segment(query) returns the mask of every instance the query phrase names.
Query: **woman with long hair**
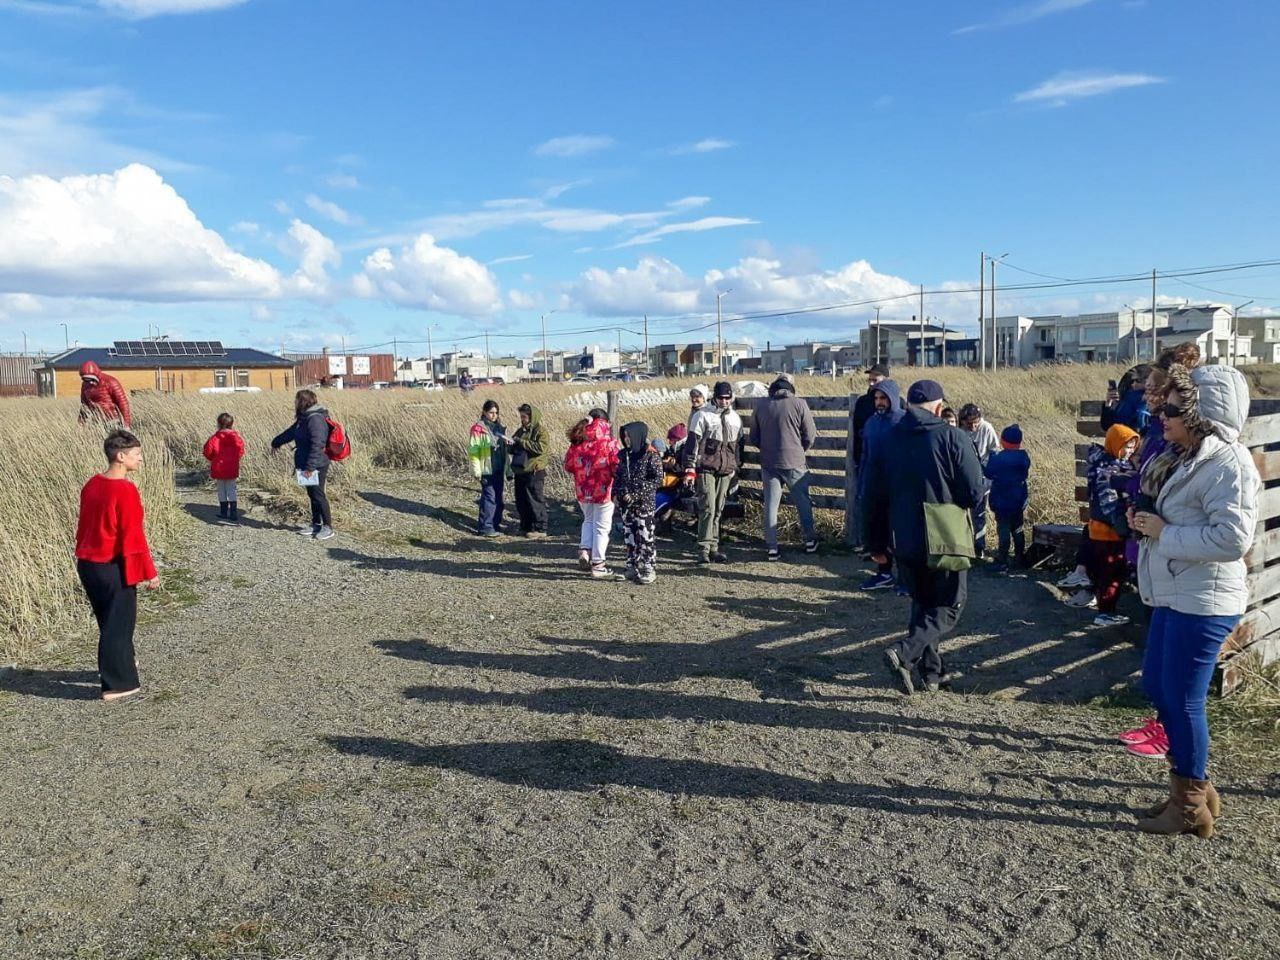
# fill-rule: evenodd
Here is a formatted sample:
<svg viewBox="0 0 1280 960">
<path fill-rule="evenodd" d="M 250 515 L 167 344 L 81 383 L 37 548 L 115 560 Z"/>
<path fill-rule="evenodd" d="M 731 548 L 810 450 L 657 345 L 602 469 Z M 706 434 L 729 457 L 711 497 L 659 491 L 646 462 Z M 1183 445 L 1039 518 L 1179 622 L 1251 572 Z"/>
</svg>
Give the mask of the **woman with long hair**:
<svg viewBox="0 0 1280 960">
<path fill-rule="evenodd" d="M 1142 508 L 1134 511 L 1131 525 L 1141 536 L 1138 569 L 1141 600 L 1154 609 L 1143 667 L 1143 686 L 1166 732 L 1171 773 L 1168 799 L 1150 809 L 1137 826 L 1146 833 L 1173 834 L 1192 832 L 1203 838 L 1211 836 L 1222 806 L 1208 775 L 1209 730 L 1206 714 L 1207 693 L 1221 647 L 1248 607 L 1248 585 L 1244 556 L 1252 544 L 1262 484 L 1249 452 L 1238 440 L 1248 415 L 1249 397 L 1246 380 L 1235 367 L 1216 365 L 1189 370 L 1178 363 L 1168 368 L 1168 395 L 1161 411 L 1167 445 L 1144 469 L 1141 480 Z"/>
<path fill-rule="evenodd" d="M 473 473 L 480 480 L 481 488 L 477 533 L 485 537 L 495 537 L 502 533 L 504 484 L 510 471 L 506 430 L 500 419 L 500 408 L 496 401 L 489 399 L 484 402 L 480 417 L 470 430 L 468 442 L 468 454 Z"/>
<path fill-rule="evenodd" d="M 311 389 L 301 389 L 295 394 L 295 422 L 270 441 L 273 452 L 288 442 L 294 443 L 294 464 L 300 483 L 307 494 L 311 508 L 312 522 L 298 531 L 299 535 L 316 540 L 326 540 L 333 537 L 330 506 L 325 487 L 329 466 L 326 448 L 329 437 L 328 411 L 319 405 L 317 395 Z"/>
</svg>

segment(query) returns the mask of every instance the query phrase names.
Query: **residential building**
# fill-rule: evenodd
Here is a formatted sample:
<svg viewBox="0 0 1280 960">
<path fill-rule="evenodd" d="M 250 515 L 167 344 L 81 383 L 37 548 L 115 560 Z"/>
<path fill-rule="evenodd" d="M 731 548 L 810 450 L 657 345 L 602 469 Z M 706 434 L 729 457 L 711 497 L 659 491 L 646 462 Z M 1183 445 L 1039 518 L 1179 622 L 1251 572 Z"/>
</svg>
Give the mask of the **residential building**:
<svg viewBox="0 0 1280 960">
<path fill-rule="evenodd" d="M 717 345 L 714 341 L 708 343 L 666 344 L 650 347 L 650 364 L 655 372 L 676 376 L 715 376 L 721 368 L 727 373 L 741 359 L 750 355 L 751 348 L 750 344 L 725 342 L 723 346 L 723 366 L 717 363 Z"/>
<path fill-rule="evenodd" d="M 422 383 L 434 380 L 431 359 L 424 357 L 415 359 L 407 358 L 403 359 L 398 362 L 395 375 L 396 382 L 405 383 Z"/>
<path fill-rule="evenodd" d="M 571 376 L 578 373 L 595 374 L 616 371 L 621 365 L 620 351 L 603 349 L 592 346 L 584 347 L 581 351 L 565 353 L 563 360 L 565 373 Z"/>
<path fill-rule="evenodd" d="M 915 321 L 874 323 L 859 332 L 860 362 L 866 365 L 877 363 L 910 366 L 940 366 L 943 362 L 943 345 L 946 345 L 946 365 L 958 364 L 968 351 L 961 346 L 969 339 L 962 333 L 939 325 L 927 323 L 922 325 Z"/>
<path fill-rule="evenodd" d="M 1250 338 L 1252 359 L 1256 362 L 1267 363 L 1280 363 L 1280 315 L 1239 316 L 1235 323 L 1238 336 L 1246 336 Z"/>
<path fill-rule="evenodd" d="M 93 361 L 105 372 L 117 378 L 126 391 L 155 391 L 167 393 L 192 393 L 216 389 L 292 390 L 301 382 L 291 359 L 248 348 L 228 348 L 216 341 L 176 341 L 160 340 L 118 341 L 111 347 L 81 347 L 68 350 L 44 360 L 35 373 L 40 396 L 78 396 L 81 388 L 79 369 L 84 362 Z"/>
<path fill-rule="evenodd" d="M 303 385 L 314 384 L 325 386 L 351 388 L 369 388 L 375 383 L 389 383 L 395 379 L 396 360 L 392 354 L 367 354 L 333 353 L 326 347 L 319 353 L 289 353 L 284 355 L 296 364 L 299 383 Z"/>
<path fill-rule="evenodd" d="M 861 366 L 862 351 L 860 344 L 832 344 L 821 347 L 815 352 L 812 370 L 816 373 L 839 375 L 846 372 L 856 372 Z"/>
<path fill-rule="evenodd" d="M 825 348 L 825 344 L 810 342 L 774 348 L 768 342 L 765 349 L 761 351 L 762 367 L 766 372 L 777 373 L 803 374 L 812 370 L 815 366 L 815 361 L 818 351 Z"/>
</svg>

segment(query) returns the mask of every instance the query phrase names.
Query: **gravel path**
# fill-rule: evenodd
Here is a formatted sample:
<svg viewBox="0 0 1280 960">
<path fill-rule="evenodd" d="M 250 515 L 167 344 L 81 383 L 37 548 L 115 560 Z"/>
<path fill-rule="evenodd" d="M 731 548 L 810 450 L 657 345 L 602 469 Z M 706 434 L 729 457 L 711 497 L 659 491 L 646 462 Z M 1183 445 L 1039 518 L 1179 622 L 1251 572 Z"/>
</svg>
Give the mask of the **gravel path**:
<svg viewBox="0 0 1280 960">
<path fill-rule="evenodd" d="M 465 489 L 404 484 L 363 492 L 355 508 L 365 533 L 315 545 L 259 518 L 236 530 L 197 521 L 191 559 L 198 602 L 140 630 L 145 698 L 110 706 L 95 701 L 90 647 L 75 645 L 76 662 L 0 675 L 0 957 L 613 958 L 1269 957 L 1280 942 L 1280 776 L 1220 768 L 1229 817 L 1213 842 L 1143 837 L 1133 830 L 1135 811 L 1155 798 L 1163 767 L 1129 758 L 1109 738 L 1130 714 L 1058 703 L 1122 688 L 1137 662 L 1133 648 L 1058 605 L 1037 580 L 975 577 L 965 628 L 950 657 L 967 671 L 965 692 L 905 699 L 885 686 L 878 652 L 904 621 L 904 600 L 852 590 L 857 558 L 788 554 L 786 563 L 761 563 L 758 541 L 732 548 L 740 563 L 710 571 L 693 566 L 688 539 L 667 542 L 657 585 L 592 583 L 572 567 L 567 513 L 552 518 L 561 535 L 543 544 L 470 537 L 472 505 Z M 186 491 L 192 513 L 204 522 L 217 513 L 209 491 Z"/>
</svg>

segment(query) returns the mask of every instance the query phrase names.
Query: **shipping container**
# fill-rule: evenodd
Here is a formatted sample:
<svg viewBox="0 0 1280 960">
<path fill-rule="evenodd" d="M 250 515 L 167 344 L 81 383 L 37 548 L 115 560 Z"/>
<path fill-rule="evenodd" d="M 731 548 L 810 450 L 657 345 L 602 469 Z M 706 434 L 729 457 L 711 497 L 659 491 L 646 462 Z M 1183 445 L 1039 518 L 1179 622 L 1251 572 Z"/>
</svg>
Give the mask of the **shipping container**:
<svg viewBox="0 0 1280 960">
<path fill-rule="evenodd" d="M 35 368 L 43 363 L 46 357 L 37 355 L 9 354 L 0 354 L 0 396 L 33 396 L 37 394 L 37 382 Z"/>
<path fill-rule="evenodd" d="M 392 382 L 395 378 L 395 357 L 391 354 L 289 353 L 284 355 L 297 363 L 298 384 L 307 385 L 331 383 L 336 377 L 341 377 L 344 388 L 372 388 L 375 382 Z"/>
</svg>

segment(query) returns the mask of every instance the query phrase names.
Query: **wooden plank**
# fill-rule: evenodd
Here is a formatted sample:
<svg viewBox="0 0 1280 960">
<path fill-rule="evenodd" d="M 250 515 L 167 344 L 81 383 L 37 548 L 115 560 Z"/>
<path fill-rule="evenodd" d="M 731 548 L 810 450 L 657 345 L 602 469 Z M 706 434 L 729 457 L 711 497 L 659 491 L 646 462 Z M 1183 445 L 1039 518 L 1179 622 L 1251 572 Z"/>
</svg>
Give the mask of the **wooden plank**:
<svg viewBox="0 0 1280 960">
<path fill-rule="evenodd" d="M 1280 487 L 1271 487 L 1263 490 L 1259 498 L 1259 520 L 1264 521 L 1280 516 Z"/>
<path fill-rule="evenodd" d="M 835 450 L 844 451 L 847 445 L 847 440 L 845 436 L 819 436 L 815 438 L 812 450 Z"/>
<path fill-rule="evenodd" d="M 1248 581 L 1250 608 L 1263 606 L 1265 602 L 1280 595 L 1280 563 L 1266 568 L 1249 576 Z"/>
<path fill-rule="evenodd" d="M 843 474 L 810 473 L 810 487 L 817 489 L 845 490 L 845 479 Z M 762 471 L 759 467 L 745 466 L 739 469 L 739 475 L 741 480 L 754 483 L 763 483 Z"/>
<path fill-rule="evenodd" d="M 807 466 L 812 470 L 819 470 L 844 471 L 846 464 L 845 456 L 821 455 L 810 452 L 806 457 Z M 745 447 L 743 451 L 743 462 L 747 464 L 760 465 L 760 451 L 754 447 Z"/>
<path fill-rule="evenodd" d="M 844 460 L 844 539 L 847 546 L 854 546 L 859 539 L 857 512 L 857 478 L 855 456 L 855 444 L 856 432 L 854 418 L 854 408 L 856 404 L 856 397 L 851 393 L 847 399 L 848 421 L 846 432 L 846 444 Z"/>
<path fill-rule="evenodd" d="M 813 419 L 817 430 L 822 431 L 835 431 L 846 432 L 849 425 L 849 418 L 846 416 L 824 415 L 815 415 Z"/>
<path fill-rule="evenodd" d="M 827 509 L 844 511 L 845 507 L 845 499 L 843 495 L 837 495 L 816 493 L 810 495 L 811 504 L 816 509 Z M 761 492 L 760 488 L 743 484 L 739 489 L 741 498 L 756 501 L 761 500 Z M 791 505 L 790 496 L 784 492 L 782 500 L 783 505 Z"/>
<path fill-rule="evenodd" d="M 1105 436 L 1105 432 L 1098 421 L 1078 420 L 1076 425 L 1077 433 L 1083 436 L 1090 437 L 1101 437 Z"/>
<path fill-rule="evenodd" d="M 1249 417 L 1256 417 L 1271 414 L 1280 413 L 1280 398 L 1263 398 L 1259 397 L 1251 400 L 1249 411 Z"/>
<path fill-rule="evenodd" d="M 1248 649 L 1260 639 L 1270 634 L 1280 631 L 1280 598 L 1276 598 L 1246 613 L 1224 643 L 1219 659 L 1224 659 L 1240 651 Z"/>
<path fill-rule="evenodd" d="M 1087 479 L 1089 466 L 1086 461 L 1078 460 L 1075 463 L 1075 470 L 1074 474 L 1076 478 Z"/>
<path fill-rule="evenodd" d="M 1251 573 L 1259 571 L 1265 567 L 1269 561 L 1280 558 L 1280 528 L 1268 531 L 1263 529 L 1263 523 L 1260 521 L 1252 544 L 1244 559 L 1247 567 Z"/>
<path fill-rule="evenodd" d="M 1079 417 L 1083 419 L 1093 418 L 1095 419 L 1100 418 L 1104 402 L 1097 400 L 1086 400 L 1079 403 Z"/>
<path fill-rule="evenodd" d="M 1081 461 L 1086 461 L 1090 450 L 1096 444 L 1088 443 L 1079 443 L 1074 445 L 1074 455 L 1076 460 Z"/>
<path fill-rule="evenodd" d="M 1081 505 L 1078 512 L 1079 519 L 1082 524 L 1087 524 L 1090 520 L 1090 512 L 1087 505 Z"/>
<path fill-rule="evenodd" d="M 1272 480 L 1280 480 L 1280 451 L 1268 451 L 1262 448 L 1256 448 L 1250 451 L 1261 478 L 1265 481 Z"/>
<path fill-rule="evenodd" d="M 1074 498 L 1076 502 L 1085 503 L 1087 504 L 1089 500 L 1088 486 L 1087 485 L 1076 485 L 1074 489 Z"/>
<path fill-rule="evenodd" d="M 843 412 L 851 409 L 851 402 L 849 397 L 841 396 L 803 396 L 799 399 L 803 399 L 812 411 L 834 411 Z M 768 398 L 737 398 L 733 406 L 741 412 L 752 410 L 761 404 L 768 401 Z"/>
<path fill-rule="evenodd" d="M 1248 447 L 1255 447 L 1273 443 L 1280 442 L 1280 413 L 1272 413 L 1251 418 L 1247 422 L 1239 441 Z"/>
</svg>

